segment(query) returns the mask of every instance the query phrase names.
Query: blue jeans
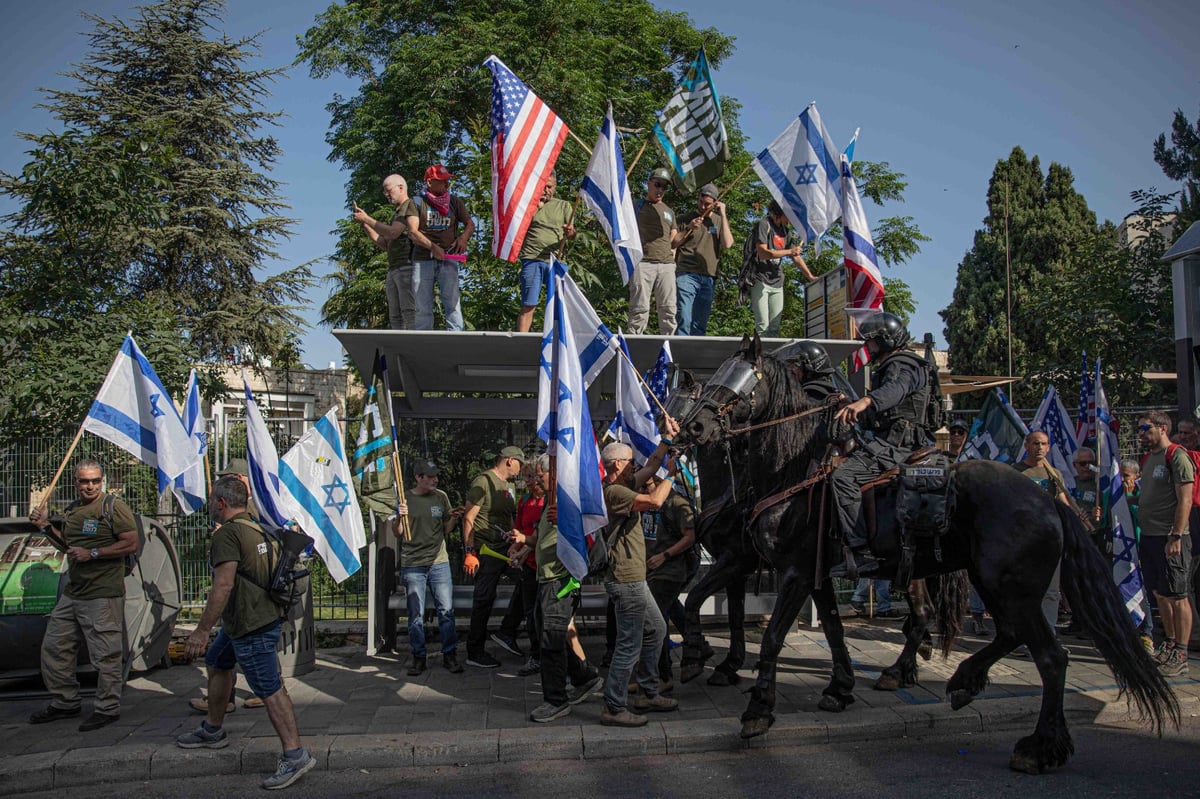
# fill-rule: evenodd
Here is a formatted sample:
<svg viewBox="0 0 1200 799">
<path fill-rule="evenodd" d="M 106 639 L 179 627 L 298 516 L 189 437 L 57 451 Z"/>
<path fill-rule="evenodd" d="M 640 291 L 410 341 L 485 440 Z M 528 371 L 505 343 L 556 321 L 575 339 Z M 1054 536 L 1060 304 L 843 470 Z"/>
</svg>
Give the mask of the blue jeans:
<svg viewBox="0 0 1200 799">
<path fill-rule="evenodd" d="M 432 589 L 437 613 L 443 654 L 456 652 L 457 641 L 453 605 L 453 585 L 449 562 L 442 562 L 426 566 L 410 566 L 401 568 L 401 579 L 405 587 L 407 601 L 409 642 L 414 656 L 423 658 L 427 653 L 425 640 L 424 619 L 427 586 Z"/>
<path fill-rule="evenodd" d="M 206 665 L 216 670 L 230 671 L 239 666 L 252 692 L 261 699 L 266 699 L 278 692 L 282 686 L 277 651 L 277 647 L 281 637 L 281 620 L 236 639 L 230 638 L 222 628 L 207 651 L 205 659 Z"/>
<path fill-rule="evenodd" d="M 616 638 L 614 651 L 604 690 L 604 701 L 611 712 L 618 712 L 626 708 L 628 700 L 628 688 L 631 675 L 635 674 L 637 682 L 646 696 L 658 695 L 658 661 L 666 630 L 665 623 L 652 597 L 645 581 L 626 583 L 606 580 L 605 587 L 616 615 Z"/>
<path fill-rule="evenodd" d="M 715 279 L 711 276 L 692 273 L 681 273 L 676 275 L 677 310 L 676 315 L 676 334 L 701 336 L 706 334 L 707 326 L 713 303 Z"/>
<path fill-rule="evenodd" d="M 459 271 L 457 262 L 445 260 L 419 260 L 414 263 L 413 290 L 416 304 L 415 330 L 432 330 L 434 318 L 434 288 L 435 280 L 440 296 L 447 330 L 462 331 L 464 326 L 460 300 Z"/>
<path fill-rule="evenodd" d="M 873 581 L 875 586 L 875 595 L 876 599 L 875 612 L 881 613 L 891 610 L 890 588 L 891 580 L 878 579 Z M 866 605 L 869 596 L 871 580 L 861 577 L 851 598 L 852 602 Z"/>
</svg>

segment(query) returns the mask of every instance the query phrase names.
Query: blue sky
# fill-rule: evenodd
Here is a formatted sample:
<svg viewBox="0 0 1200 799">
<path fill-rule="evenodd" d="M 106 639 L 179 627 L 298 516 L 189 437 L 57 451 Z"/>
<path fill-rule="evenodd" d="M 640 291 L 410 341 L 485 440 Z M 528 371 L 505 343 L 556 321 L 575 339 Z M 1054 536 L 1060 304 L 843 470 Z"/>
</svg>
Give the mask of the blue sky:
<svg viewBox="0 0 1200 799">
<path fill-rule="evenodd" d="M 752 150 L 761 149 L 814 99 L 830 133 L 840 146 L 861 126 L 856 158 L 888 162 L 910 180 L 903 206 L 866 209 L 870 221 L 891 214 L 909 214 L 932 240 L 911 263 L 886 272 L 910 283 L 919 305 L 911 329 L 918 338 L 927 330 L 943 341 L 939 311 L 950 302 L 957 266 L 985 214 L 984 193 L 995 162 L 1020 144 L 1028 154 L 1071 167 L 1076 186 L 1099 217 L 1118 221 L 1131 210 L 1129 192 L 1138 188 L 1176 189 L 1152 160 L 1152 140 L 1168 129 L 1176 107 L 1194 121 L 1200 112 L 1200 51 L 1193 36 L 1200 27 L 1200 4 L 1178 1 L 1150 3 L 1015 0 L 1006 4 L 912 0 L 904 3 L 856 0 L 824 5 L 765 0 L 745 6 L 725 0 L 659 2 L 658 6 L 688 13 L 697 27 L 714 27 L 736 38 L 737 50 L 713 75 L 719 92 L 742 102 L 742 125 Z M 276 84 L 267 108 L 287 113 L 276 133 L 284 151 L 275 174 L 298 222 L 293 238 L 279 244 L 280 269 L 332 253 L 334 220 L 348 213 L 343 197 L 345 176 L 328 159 L 326 104 L 336 92 L 351 94 L 356 87 L 345 79 L 312 80 L 302 65 Z M 44 132 L 53 122 L 40 108 L 37 87 L 65 87 L 58 73 L 84 56 L 90 24 L 80 16 L 79 0 L 44 0 L 6 8 L 0 51 L 0 170 L 17 171 L 27 159 L 16 131 Z M 295 40 L 329 4 L 326 0 L 232 1 L 223 30 L 233 38 L 262 31 L 262 66 L 286 66 L 295 58 Z M 310 293 L 312 330 L 303 338 L 304 360 L 317 368 L 342 359 L 338 341 L 315 321 L 329 287 L 322 285 Z M 85 7 L 99 16 L 130 16 L 135 3 L 95 0 Z M 316 273 L 332 271 L 322 262 Z"/>
</svg>

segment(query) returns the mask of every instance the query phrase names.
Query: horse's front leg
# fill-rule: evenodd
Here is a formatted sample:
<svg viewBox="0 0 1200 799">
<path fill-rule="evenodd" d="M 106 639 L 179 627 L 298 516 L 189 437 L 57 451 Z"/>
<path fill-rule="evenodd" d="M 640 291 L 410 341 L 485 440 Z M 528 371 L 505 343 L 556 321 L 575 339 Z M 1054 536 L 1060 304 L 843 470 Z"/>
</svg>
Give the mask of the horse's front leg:
<svg viewBox="0 0 1200 799">
<path fill-rule="evenodd" d="M 743 572 L 731 578 L 725 589 L 727 600 L 727 613 L 729 622 L 730 642 L 728 653 L 722 662 L 717 665 L 707 681 L 709 685 L 722 686 L 732 686 L 741 681 L 737 672 L 744 665 L 746 656 L 745 621 L 746 576 Z"/>
<path fill-rule="evenodd" d="M 812 596 L 831 654 L 833 668 L 830 683 L 823 691 L 823 695 L 818 705 L 819 709 L 831 712 L 841 712 L 850 704 L 854 702 L 853 690 L 855 680 L 849 651 L 846 645 L 843 625 L 837 607 L 836 597 L 829 579 L 813 590 Z"/>
<path fill-rule="evenodd" d="M 758 673 L 748 706 L 741 718 L 743 724 L 740 737 L 751 738 L 766 733 L 774 720 L 776 673 L 777 660 L 785 639 L 812 587 L 811 564 L 805 564 L 804 570 L 790 565 L 780 575 L 781 584 L 771 618 L 763 637 L 758 668 Z"/>
<path fill-rule="evenodd" d="M 739 559 L 728 548 L 719 554 L 709 570 L 689 591 L 685 603 L 685 626 L 682 656 L 680 666 L 680 679 L 683 684 L 696 678 L 703 672 L 705 662 L 711 655 L 711 650 L 704 638 L 700 617 L 700 611 L 705 601 L 731 582 L 738 574 L 740 568 Z"/>
</svg>

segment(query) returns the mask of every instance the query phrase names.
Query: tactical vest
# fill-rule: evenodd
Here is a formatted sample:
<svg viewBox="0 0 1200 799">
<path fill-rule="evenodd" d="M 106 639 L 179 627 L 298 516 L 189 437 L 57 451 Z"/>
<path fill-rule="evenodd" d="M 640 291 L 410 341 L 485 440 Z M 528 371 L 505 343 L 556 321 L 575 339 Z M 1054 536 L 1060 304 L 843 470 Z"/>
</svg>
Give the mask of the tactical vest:
<svg viewBox="0 0 1200 799">
<path fill-rule="evenodd" d="M 879 371 L 882 378 L 894 362 L 905 360 L 916 368 L 926 378 L 920 388 L 910 394 L 895 407 L 878 414 L 875 430 L 889 441 L 892 445 L 909 448 L 925 444 L 931 431 L 927 429 L 928 407 L 931 400 L 931 387 L 929 377 L 930 365 L 924 358 L 906 350 L 895 351 L 884 363 Z"/>
</svg>

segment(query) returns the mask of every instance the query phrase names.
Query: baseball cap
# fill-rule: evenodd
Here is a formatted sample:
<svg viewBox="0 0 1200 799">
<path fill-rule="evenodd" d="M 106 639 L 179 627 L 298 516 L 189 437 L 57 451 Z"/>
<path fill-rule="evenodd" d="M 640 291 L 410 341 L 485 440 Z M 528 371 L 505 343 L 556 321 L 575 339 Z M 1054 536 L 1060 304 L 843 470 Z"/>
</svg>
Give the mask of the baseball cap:
<svg viewBox="0 0 1200 799">
<path fill-rule="evenodd" d="M 455 178 L 443 164 L 434 164 L 427 168 L 424 175 L 424 179 L 426 182 L 433 179 L 442 180 L 450 180 Z"/>
<path fill-rule="evenodd" d="M 712 183 L 705 183 L 699 190 L 699 195 L 703 196 L 707 196 L 714 199 L 718 199 L 720 195 L 719 191 L 716 185 Z"/>
<path fill-rule="evenodd" d="M 224 469 L 221 470 L 216 474 L 220 477 L 231 475 L 249 476 L 249 469 L 248 460 L 241 458 L 234 458 L 229 460 Z"/>
<path fill-rule="evenodd" d="M 671 183 L 673 179 L 671 172 L 665 168 L 660 167 L 653 170 L 647 180 L 662 180 Z"/>
<path fill-rule="evenodd" d="M 948 430 L 960 430 L 964 432 L 968 431 L 969 427 L 966 422 L 960 419 L 954 419 L 948 426 Z"/>
<path fill-rule="evenodd" d="M 415 463 L 413 470 L 416 475 L 434 476 L 438 476 L 440 471 L 437 465 L 432 460 L 420 460 Z"/>
<path fill-rule="evenodd" d="M 502 449 L 499 454 L 499 458 L 514 458 L 524 463 L 526 459 L 524 452 L 519 447 L 513 446 L 509 446 Z"/>
</svg>

